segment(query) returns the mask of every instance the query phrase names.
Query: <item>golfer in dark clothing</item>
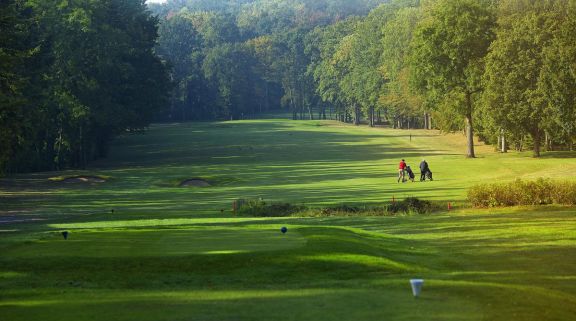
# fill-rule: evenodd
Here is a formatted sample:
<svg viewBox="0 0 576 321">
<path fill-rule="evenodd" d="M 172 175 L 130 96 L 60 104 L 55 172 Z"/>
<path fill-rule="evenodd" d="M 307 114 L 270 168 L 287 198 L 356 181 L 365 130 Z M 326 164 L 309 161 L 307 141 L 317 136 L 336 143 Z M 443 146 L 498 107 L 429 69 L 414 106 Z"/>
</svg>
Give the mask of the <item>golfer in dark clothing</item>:
<svg viewBox="0 0 576 321">
<path fill-rule="evenodd" d="M 427 174 L 429 170 L 430 172 L 429 168 L 428 163 L 423 159 L 419 166 L 420 168 L 421 176 L 420 181 L 425 181 L 426 177 L 426 173 Z"/>
</svg>

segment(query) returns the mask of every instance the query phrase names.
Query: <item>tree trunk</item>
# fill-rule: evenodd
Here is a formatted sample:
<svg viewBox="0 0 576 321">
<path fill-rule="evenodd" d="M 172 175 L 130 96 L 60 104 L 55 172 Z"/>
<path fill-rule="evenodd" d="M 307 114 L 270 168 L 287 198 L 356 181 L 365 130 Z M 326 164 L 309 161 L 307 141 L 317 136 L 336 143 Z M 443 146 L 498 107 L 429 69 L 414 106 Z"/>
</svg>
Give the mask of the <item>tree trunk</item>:
<svg viewBox="0 0 576 321">
<path fill-rule="evenodd" d="M 536 130 L 533 134 L 532 132 L 533 144 L 534 144 L 533 149 L 533 157 L 537 158 L 540 157 L 541 138 L 541 134 L 540 130 Z"/>
<path fill-rule="evenodd" d="M 471 93 L 466 93 L 467 115 L 466 115 L 467 149 L 467 157 L 470 158 L 475 158 L 474 147 L 474 132 L 473 127 L 472 110 L 472 106 Z"/>
<path fill-rule="evenodd" d="M 501 128 L 498 134 L 498 139 L 497 150 L 498 150 L 502 153 L 506 153 L 508 148 L 507 145 L 505 136 L 505 132 L 503 128 Z"/>
<path fill-rule="evenodd" d="M 172 94 L 170 106 L 170 111 L 169 118 L 171 121 L 176 118 L 176 101 L 175 94 Z"/>
<path fill-rule="evenodd" d="M 269 111 L 269 84 L 266 80 L 265 85 L 265 111 Z"/>
<path fill-rule="evenodd" d="M 466 126 L 467 146 L 467 155 L 465 155 L 469 158 L 475 158 L 474 145 L 474 136 L 473 128 L 472 117 L 473 116 L 470 115 L 466 116 Z"/>
<path fill-rule="evenodd" d="M 79 131 L 79 137 L 80 145 L 79 143 L 80 155 L 80 165 L 81 169 L 85 169 L 87 161 L 86 162 L 86 157 L 84 145 L 84 137 L 83 128 L 82 124 L 80 124 Z"/>
<path fill-rule="evenodd" d="M 369 125 L 370 127 L 374 127 L 374 107 L 370 107 L 369 110 Z"/>
<path fill-rule="evenodd" d="M 56 160 L 55 164 L 56 166 L 56 170 L 60 170 L 61 160 L 61 153 L 62 139 L 63 129 L 61 124 L 59 130 L 59 135 L 56 153 Z"/>
<path fill-rule="evenodd" d="M 358 105 L 355 105 L 354 108 L 354 125 L 358 126 L 360 123 L 360 109 Z"/>
</svg>

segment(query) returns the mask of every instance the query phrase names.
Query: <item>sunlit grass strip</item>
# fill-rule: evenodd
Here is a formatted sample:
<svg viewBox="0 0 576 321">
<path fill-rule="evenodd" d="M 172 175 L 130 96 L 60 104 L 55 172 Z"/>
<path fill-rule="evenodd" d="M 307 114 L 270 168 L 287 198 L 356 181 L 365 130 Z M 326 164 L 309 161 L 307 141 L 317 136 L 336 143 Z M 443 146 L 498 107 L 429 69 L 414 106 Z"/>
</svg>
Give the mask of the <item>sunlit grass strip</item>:
<svg viewBox="0 0 576 321">
<path fill-rule="evenodd" d="M 376 267 L 384 269 L 388 271 L 401 272 L 422 272 L 427 270 L 418 266 L 415 266 L 399 262 L 383 257 L 357 254 L 335 253 L 328 254 L 307 256 L 300 257 L 300 259 L 314 261 L 330 263 L 351 263 L 363 265 L 367 267 Z"/>
<path fill-rule="evenodd" d="M 194 255 L 226 255 L 248 253 L 260 251 L 264 252 L 288 250 L 298 248 L 306 245 L 307 239 L 296 231 L 291 230 L 289 234 L 283 235 L 278 228 L 257 229 L 219 228 L 210 228 L 167 230 L 140 230 L 110 230 L 92 231 L 74 230 L 64 243 L 59 233 L 46 233 L 38 234 L 36 239 L 30 239 L 16 249 L 4 251 L 12 257 L 27 258 L 34 258 L 40 256 L 44 258 L 55 257 L 94 258 L 123 258 L 152 257 L 161 258 Z M 2 274 L 0 270 L 0 279 Z"/>
<path fill-rule="evenodd" d="M 289 219 L 287 218 L 277 218 L 267 217 L 265 218 L 187 218 L 165 219 L 152 219 L 130 220 L 106 221 L 99 221 L 76 223 L 71 223 L 49 224 L 50 227 L 60 229 L 75 229 L 98 228 L 112 228 L 135 227 L 165 226 L 196 225 L 201 224 L 234 223 L 243 223 L 261 221 L 268 221 L 276 219 Z"/>
<path fill-rule="evenodd" d="M 299 289 L 295 290 L 243 290 L 233 291 L 227 290 L 221 291 L 209 290 L 181 291 L 125 291 L 121 292 L 111 291 L 99 291 L 105 294 L 96 298 L 84 299 L 80 299 L 74 293 L 66 295 L 66 301 L 77 304 L 102 303 L 113 302 L 111 303 L 126 302 L 132 302 L 136 300 L 146 301 L 168 300 L 175 302 L 214 301 L 216 300 L 221 301 L 247 299 L 285 298 L 310 297 L 337 292 L 333 289 Z M 8 300 L 0 302 L 0 306 L 41 306 L 62 304 L 62 299 L 33 299 L 31 300 Z M 352 292 L 348 290 L 339 290 L 342 292 Z"/>
</svg>

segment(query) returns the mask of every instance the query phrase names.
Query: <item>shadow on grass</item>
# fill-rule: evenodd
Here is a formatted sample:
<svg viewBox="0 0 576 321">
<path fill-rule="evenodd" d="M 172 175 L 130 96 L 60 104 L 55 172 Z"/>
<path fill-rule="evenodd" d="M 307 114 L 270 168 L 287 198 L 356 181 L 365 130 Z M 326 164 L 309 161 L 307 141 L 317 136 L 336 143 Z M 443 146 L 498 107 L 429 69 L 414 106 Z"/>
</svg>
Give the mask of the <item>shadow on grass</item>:
<svg viewBox="0 0 576 321">
<path fill-rule="evenodd" d="M 326 131 L 306 130 L 306 127 L 296 127 L 286 122 L 237 122 L 230 123 L 194 124 L 194 127 L 206 128 L 205 131 L 188 132 L 183 128 L 174 128 L 170 130 L 151 131 L 145 140 L 128 138 L 119 140 L 115 145 L 116 150 L 113 157 L 96 165 L 108 168 L 129 165 L 156 164 L 160 163 L 172 166 L 185 165 L 191 162 L 206 160 L 202 157 L 210 157 L 210 164 L 234 164 L 253 163 L 256 158 L 260 165 L 285 163 L 292 164 L 295 160 L 294 169 L 299 165 L 317 161 L 333 162 L 346 162 L 358 160 L 369 161 L 425 155 L 436 151 L 410 148 L 399 148 L 375 142 L 374 139 L 383 137 L 381 133 L 352 135 L 338 131 Z M 218 159 L 217 156 L 233 156 L 237 156 L 229 159 Z M 139 154 L 147 155 L 145 157 L 133 157 Z"/>
<path fill-rule="evenodd" d="M 0 258 L 1 269 L 19 277 L 0 279 L 0 284 L 5 290 L 0 310 L 12 320 L 28 320 L 40 315 L 47 315 L 43 320 L 92 319 L 110 315 L 115 320 L 184 320 L 197 314 L 203 320 L 239 319 L 244 320 L 296 320 L 383 320 L 405 320 L 406 315 L 416 319 L 424 314 L 427 320 L 512 320 L 519 316 L 521 320 L 563 319 L 575 311 L 575 300 L 566 279 L 550 280 L 554 276 L 569 275 L 568 262 L 558 269 L 550 270 L 549 265 L 557 262 L 559 254 L 568 259 L 574 253 L 566 250 L 554 251 L 544 245 L 525 250 L 521 256 L 514 256 L 504 248 L 492 253 L 487 239 L 477 238 L 474 245 L 456 239 L 446 244 L 443 237 L 418 240 L 367 232 L 355 232 L 340 228 L 308 227 L 295 229 L 309 240 L 305 247 L 264 252 L 146 257 L 146 247 L 134 248 L 145 256 L 127 257 L 111 257 L 45 256 Z M 414 300 L 411 296 L 407 280 L 415 275 L 427 279 L 422 298 Z M 222 235 L 205 235 L 197 241 L 209 244 L 221 242 Z M 352 221 L 345 219 L 332 219 L 324 222 L 347 224 Z M 89 253 L 97 241 L 93 241 L 83 249 Z M 445 231 L 435 231 L 436 237 L 446 235 Z M 380 221 L 380 227 L 396 228 Z M 289 315 L 278 315 L 279 311 L 291 311 Z M 235 231 L 231 229 L 228 237 L 232 239 Z M 491 242 L 503 236 L 500 232 Z"/>
<path fill-rule="evenodd" d="M 128 292 L 105 299 L 106 292 L 101 293 L 95 292 L 96 298 L 89 299 L 84 293 L 76 293 L 76 297 L 68 294 L 61 296 L 62 300 L 36 300 L 37 305 L 25 306 L 10 306 L 3 309 L 10 315 L 47 315 L 43 320 L 61 320 L 67 317 L 76 320 L 89 320 L 110 316 L 115 320 L 245 320 L 358 320 L 417 320 L 425 310 L 428 315 L 427 320 L 463 321 L 480 320 L 475 312 L 476 305 L 461 299 L 443 300 L 436 294 L 415 301 L 405 289 L 401 293 L 399 285 L 368 289 L 360 287 L 348 287 L 328 289 L 324 288 L 293 290 L 278 288 L 253 291 L 193 291 L 169 292 L 155 291 L 135 293 Z"/>
<path fill-rule="evenodd" d="M 360 235 L 342 228 L 291 228 L 289 233 L 302 233 L 308 241 L 304 247 L 280 248 L 271 245 L 270 251 L 262 251 L 264 244 L 256 246 L 248 240 L 235 242 L 234 238 L 241 232 L 246 239 L 248 231 L 228 230 L 218 230 L 212 235 L 206 230 L 189 230 L 190 236 L 180 240 L 173 236 L 165 240 L 158 238 L 156 243 L 144 238 L 131 240 L 127 233 L 100 233 L 101 242 L 96 237 L 83 245 L 83 255 L 74 255 L 80 248 L 74 248 L 76 252 L 58 255 L 58 251 L 65 251 L 69 247 L 65 241 L 55 240 L 45 244 L 35 242 L 22 244 L 16 252 L 12 252 L 9 260 L 1 259 L 3 269 L 24 276 L 0 281 L 4 285 L 13 289 L 26 289 L 31 282 L 47 288 L 74 287 L 75 282 L 79 282 L 79 288 L 148 289 L 169 287 L 174 289 L 204 287 L 209 285 L 242 289 L 265 288 L 280 283 L 283 288 L 307 288 L 331 280 L 368 279 L 393 273 L 413 273 L 426 270 L 424 266 L 414 263 L 426 257 L 424 253 L 410 253 L 410 243 L 400 239 L 385 238 L 375 235 Z M 134 242 L 132 250 L 139 255 L 117 256 L 113 245 L 121 247 L 123 242 Z M 203 254 L 186 253 L 187 242 L 198 242 Z M 161 247 L 165 247 L 169 254 L 170 247 L 182 248 L 182 254 L 162 255 Z M 149 232 L 151 238 L 170 232 L 184 234 L 185 230 Z M 259 242 L 258 233 L 254 233 L 251 240 Z M 328 282 L 322 287 L 331 287 Z M 229 233 L 224 239 L 222 233 Z M 32 255 L 36 249 L 39 255 Z M 74 240 L 74 232 L 69 239 Z M 46 246 L 52 247 L 48 252 Z M 229 251 L 221 251 L 224 247 Z"/>
<path fill-rule="evenodd" d="M 546 152 L 543 152 L 540 157 L 540 158 L 547 159 L 552 158 L 550 159 L 559 158 L 576 158 L 576 151 L 550 151 Z"/>
</svg>

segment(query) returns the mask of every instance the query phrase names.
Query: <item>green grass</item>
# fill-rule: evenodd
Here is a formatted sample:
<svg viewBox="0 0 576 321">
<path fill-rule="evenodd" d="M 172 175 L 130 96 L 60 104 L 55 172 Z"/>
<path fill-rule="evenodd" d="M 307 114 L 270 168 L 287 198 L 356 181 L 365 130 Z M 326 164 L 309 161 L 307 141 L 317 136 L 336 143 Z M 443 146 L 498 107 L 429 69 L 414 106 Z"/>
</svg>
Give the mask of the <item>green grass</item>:
<svg viewBox="0 0 576 321">
<path fill-rule="evenodd" d="M 147 134 L 123 137 L 117 140 L 109 158 L 93 164 L 89 170 L 31 174 L 0 180 L 0 280 L 0 320 L 219 320 L 571 320 L 576 313 L 576 278 L 573 271 L 576 258 L 576 209 L 560 206 L 472 209 L 466 208 L 466 188 L 478 183 L 549 177 L 572 179 L 576 164 L 574 153 L 545 153 L 543 159 L 532 159 L 529 153 L 496 154 L 491 147 L 478 145 L 479 159 L 464 159 L 464 137 L 425 131 L 408 131 L 360 128 L 329 122 L 263 120 L 251 121 L 153 126 Z M 340 204 L 377 205 L 409 196 L 457 205 L 454 211 L 422 215 L 387 217 L 256 218 L 234 216 L 230 208 L 234 199 L 263 197 L 268 202 L 288 202 L 310 206 L 334 206 Z M 416 168 L 422 156 L 428 159 L 436 181 L 396 184 L 396 168 L 400 157 Z M 101 175 L 110 179 L 105 183 L 65 184 L 49 178 L 79 175 Z M 179 180 L 202 177 L 214 184 L 210 187 L 177 188 Z M 418 300 L 411 297 L 409 278 L 425 278 L 423 294 Z M 65 230 L 70 232 L 68 241 L 59 233 Z M 289 227 L 286 235 L 279 232 L 282 226 Z"/>
</svg>

